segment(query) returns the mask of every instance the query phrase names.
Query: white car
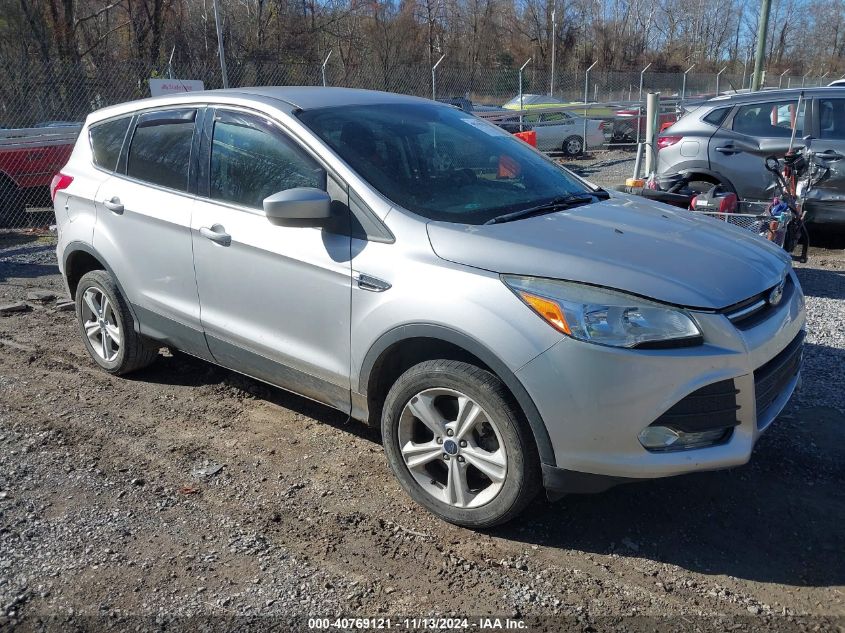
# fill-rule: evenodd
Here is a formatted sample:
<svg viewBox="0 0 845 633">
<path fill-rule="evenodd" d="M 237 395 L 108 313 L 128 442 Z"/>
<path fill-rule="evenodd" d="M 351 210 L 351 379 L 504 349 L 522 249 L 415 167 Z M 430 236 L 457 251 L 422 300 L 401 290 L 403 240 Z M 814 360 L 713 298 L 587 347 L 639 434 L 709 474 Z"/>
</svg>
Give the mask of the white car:
<svg viewBox="0 0 845 633">
<path fill-rule="evenodd" d="M 607 142 L 611 127 L 609 122 L 601 120 L 589 119 L 567 112 L 557 112 L 534 113 L 523 116 L 523 122 L 536 132 L 537 140 L 537 148 L 542 151 L 550 152 L 559 151 L 568 156 L 577 156 L 583 153 L 585 149 L 584 140 L 584 123 L 586 119 L 586 134 L 587 148 L 597 148 L 602 146 Z"/>
<path fill-rule="evenodd" d="M 532 131 L 536 132 L 537 149 L 546 152 L 561 152 L 568 156 L 578 156 L 584 152 L 584 117 L 561 111 L 538 113 L 534 112 L 523 116 L 521 125 L 518 117 L 513 117 L 493 122 L 509 132 Z M 612 129 L 612 122 L 587 118 L 586 135 L 588 148 L 594 149 L 605 145 L 609 140 Z"/>
</svg>

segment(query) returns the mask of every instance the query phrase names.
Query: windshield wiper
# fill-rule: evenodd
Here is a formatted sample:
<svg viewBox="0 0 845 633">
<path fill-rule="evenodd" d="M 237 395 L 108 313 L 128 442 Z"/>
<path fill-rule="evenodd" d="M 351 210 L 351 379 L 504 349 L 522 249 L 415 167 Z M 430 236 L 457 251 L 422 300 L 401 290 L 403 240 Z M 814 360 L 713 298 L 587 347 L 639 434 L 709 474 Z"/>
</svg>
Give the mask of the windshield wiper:
<svg viewBox="0 0 845 633">
<path fill-rule="evenodd" d="M 542 204 L 501 215 L 492 218 L 483 223 L 489 225 L 513 221 L 535 215 L 554 212 L 560 210 L 570 208 L 577 205 L 591 203 L 594 199 L 594 195 L 577 195 L 572 194 L 564 196 L 560 196 Z"/>
</svg>

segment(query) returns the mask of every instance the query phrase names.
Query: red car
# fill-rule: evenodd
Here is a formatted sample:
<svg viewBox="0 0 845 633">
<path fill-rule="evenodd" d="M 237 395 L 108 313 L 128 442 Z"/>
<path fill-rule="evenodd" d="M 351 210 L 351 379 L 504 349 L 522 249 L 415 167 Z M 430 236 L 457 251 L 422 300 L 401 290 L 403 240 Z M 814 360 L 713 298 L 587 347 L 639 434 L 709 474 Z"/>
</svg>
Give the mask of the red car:
<svg viewBox="0 0 845 633">
<path fill-rule="evenodd" d="M 7 226 L 25 224 L 24 213 L 27 208 L 50 208 L 49 186 L 52 178 L 68 160 L 82 124 L 55 122 L 32 128 L 0 130 L 0 226 Z"/>
<path fill-rule="evenodd" d="M 646 133 L 646 120 L 644 108 L 642 114 L 636 106 L 616 110 L 613 122 L 613 131 L 612 138 L 614 142 L 635 142 L 638 136 L 637 132 L 639 127 L 639 140 L 644 142 Z M 660 111 L 658 115 L 658 130 L 662 131 L 677 121 L 678 117 L 674 104 L 661 104 Z"/>
</svg>

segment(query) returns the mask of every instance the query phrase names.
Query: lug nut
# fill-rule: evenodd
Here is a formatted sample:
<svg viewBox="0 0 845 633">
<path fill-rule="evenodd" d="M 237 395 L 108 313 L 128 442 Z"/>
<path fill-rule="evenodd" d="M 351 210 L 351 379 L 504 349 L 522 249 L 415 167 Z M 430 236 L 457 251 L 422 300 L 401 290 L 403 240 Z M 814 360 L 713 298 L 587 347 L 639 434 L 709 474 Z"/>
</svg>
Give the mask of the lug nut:
<svg viewBox="0 0 845 633">
<path fill-rule="evenodd" d="M 463 463 L 465 460 L 463 456 L 458 456 L 457 459 L 459 462 Z"/>
<path fill-rule="evenodd" d="M 459 444 L 461 448 L 462 447 L 463 448 L 467 446 L 467 441 L 463 440 L 461 440 Z"/>
<path fill-rule="evenodd" d="M 447 431 L 447 435 L 449 436 L 453 436 L 454 434 L 454 430 L 452 429 L 448 429 Z"/>
<path fill-rule="evenodd" d="M 448 461 L 450 457 L 448 457 L 450 456 L 446 453 L 443 454 L 443 459 L 447 461 Z"/>
<path fill-rule="evenodd" d="M 441 437 L 437 437 L 436 439 L 436 443 L 438 444 L 442 444 L 443 443 L 443 439 Z"/>
</svg>

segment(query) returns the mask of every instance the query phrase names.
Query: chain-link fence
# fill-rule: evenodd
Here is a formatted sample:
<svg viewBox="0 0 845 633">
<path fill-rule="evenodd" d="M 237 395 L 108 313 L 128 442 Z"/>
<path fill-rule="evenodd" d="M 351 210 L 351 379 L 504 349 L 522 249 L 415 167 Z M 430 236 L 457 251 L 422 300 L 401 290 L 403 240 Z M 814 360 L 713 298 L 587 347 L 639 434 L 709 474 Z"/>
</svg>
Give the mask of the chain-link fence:
<svg viewBox="0 0 845 633">
<path fill-rule="evenodd" d="M 444 99 L 460 99 L 476 105 L 501 106 L 521 93 L 526 100 L 529 95 L 551 95 L 572 118 L 582 117 L 572 125 L 571 136 L 582 137 L 582 147 L 591 150 L 605 143 L 635 144 L 644 134 L 641 106 L 647 92 L 656 91 L 668 99 L 672 111 L 677 100 L 711 96 L 717 92 L 745 88 L 750 80 L 746 75 L 606 71 L 596 67 L 590 73 L 556 72 L 553 83 L 550 70 L 529 64 L 521 71 L 516 67 L 473 67 L 442 64 L 433 72 L 429 66 L 406 66 L 388 59 L 374 65 L 351 67 L 330 59 L 328 63 L 283 63 L 228 60 L 228 79 L 230 87 L 268 85 L 326 85 L 374 89 Z M 49 190 L 51 179 L 67 160 L 87 113 L 105 106 L 150 96 L 149 79 L 156 77 L 203 80 L 206 90 L 223 87 L 219 65 L 212 64 L 183 68 L 154 69 L 131 62 L 102 67 L 93 72 L 79 64 L 29 65 L 9 69 L 11 76 L 0 84 L 0 228 L 42 226 L 53 222 Z M 808 77 L 779 77 L 766 84 L 796 87 L 819 85 Z M 542 126 L 544 122 L 535 114 L 534 125 Z"/>
</svg>

